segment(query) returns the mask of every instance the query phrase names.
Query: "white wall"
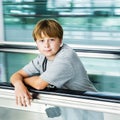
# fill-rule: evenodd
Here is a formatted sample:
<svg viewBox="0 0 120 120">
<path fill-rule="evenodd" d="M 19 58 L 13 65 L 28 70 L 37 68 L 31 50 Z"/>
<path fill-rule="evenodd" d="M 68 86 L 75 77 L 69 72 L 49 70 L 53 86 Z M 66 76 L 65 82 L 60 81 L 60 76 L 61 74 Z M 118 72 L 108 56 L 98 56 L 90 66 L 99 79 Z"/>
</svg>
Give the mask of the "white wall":
<svg viewBox="0 0 120 120">
<path fill-rule="evenodd" d="M 0 0 L 0 42 L 3 41 L 4 41 L 4 28 L 3 25 L 4 27 L 3 22 L 3 9 L 1 8 L 3 8 L 2 4 L 2 0 Z"/>
</svg>

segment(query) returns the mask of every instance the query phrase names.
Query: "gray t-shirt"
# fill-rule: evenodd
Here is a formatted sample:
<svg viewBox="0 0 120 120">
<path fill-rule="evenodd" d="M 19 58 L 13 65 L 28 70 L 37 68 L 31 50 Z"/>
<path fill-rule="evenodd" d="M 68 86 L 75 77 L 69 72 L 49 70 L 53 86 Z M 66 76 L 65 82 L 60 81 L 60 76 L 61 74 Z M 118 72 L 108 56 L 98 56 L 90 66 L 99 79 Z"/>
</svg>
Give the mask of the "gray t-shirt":
<svg viewBox="0 0 120 120">
<path fill-rule="evenodd" d="M 58 88 L 68 89 L 75 90 L 85 91 L 89 90 L 92 91 L 96 91 L 95 87 L 93 85 L 89 79 L 85 69 L 84 69 L 83 65 L 74 50 L 67 45 L 65 44 L 64 43 L 60 50 L 57 54 L 54 60 L 52 61 L 47 60 L 46 69 L 45 73 L 44 71 L 43 73 L 43 62 L 45 58 L 45 56 L 41 54 L 39 55 L 23 68 L 23 69 L 29 76 L 36 75 L 40 75 L 41 78 L 46 81 L 50 84 L 51 84 L 57 87 Z"/>
<path fill-rule="evenodd" d="M 36 75 L 40 75 L 41 78 L 51 84 L 59 88 L 67 89 L 85 91 L 96 91 L 95 87 L 93 85 L 89 79 L 85 69 L 79 58 L 73 49 L 68 46 L 65 44 L 64 43 L 60 50 L 57 54 L 54 60 L 52 61 L 47 60 L 46 69 L 45 73 L 43 70 L 43 65 L 45 58 L 45 56 L 41 54 L 39 55 L 23 68 L 24 71 L 30 76 Z M 60 107 L 62 115 L 62 119 L 67 120 L 73 119 L 76 120 L 94 120 L 92 119 L 99 120 L 103 120 L 103 116 L 102 113 L 90 111 L 77 109 Z"/>
</svg>

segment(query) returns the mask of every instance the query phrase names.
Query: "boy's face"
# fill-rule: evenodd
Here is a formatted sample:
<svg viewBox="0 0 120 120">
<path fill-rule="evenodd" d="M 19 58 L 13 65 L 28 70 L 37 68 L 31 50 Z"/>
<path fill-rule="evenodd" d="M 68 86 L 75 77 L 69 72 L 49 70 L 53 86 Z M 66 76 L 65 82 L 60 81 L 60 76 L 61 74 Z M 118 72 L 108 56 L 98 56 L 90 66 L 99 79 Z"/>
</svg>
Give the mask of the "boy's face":
<svg viewBox="0 0 120 120">
<path fill-rule="evenodd" d="M 60 48 L 60 46 L 62 42 L 63 41 L 58 38 L 50 37 L 46 36 L 43 34 L 42 33 L 42 38 L 37 38 L 37 40 L 36 41 L 39 52 L 46 56 L 48 60 L 53 60 L 55 58 L 56 54 Z"/>
</svg>

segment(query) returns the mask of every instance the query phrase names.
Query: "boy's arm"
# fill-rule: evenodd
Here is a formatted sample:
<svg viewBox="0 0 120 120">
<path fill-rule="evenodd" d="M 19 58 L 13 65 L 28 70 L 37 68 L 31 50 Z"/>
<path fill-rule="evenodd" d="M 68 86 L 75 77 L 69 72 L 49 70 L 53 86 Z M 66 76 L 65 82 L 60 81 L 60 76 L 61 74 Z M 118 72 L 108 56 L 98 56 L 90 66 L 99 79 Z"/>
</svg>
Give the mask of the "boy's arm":
<svg viewBox="0 0 120 120">
<path fill-rule="evenodd" d="M 11 76 L 11 80 L 10 80 L 13 85 L 15 86 L 19 83 L 20 84 L 24 84 L 25 82 L 25 84 L 30 86 L 36 89 L 41 90 L 47 87 L 49 83 L 41 79 L 40 76 L 36 76 L 28 77 L 28 75 L 22 70 L 19 71 L 15 73 Z"/>
<path fill-rule="evenodd" d="M 26 106 L 30 105 L 30 100 L 32 97 L 29 92 L 25 85 L 24 86 L 24 82 L 25 84 L 30 86 L 36 89 L 41 90 L 47 87 L 48 85 L 48 83 L 40 78 L 40 76 L 36 76 L 28 77 L 28 76 L 23 70 L 19 70 L 19 71 L 15 73 L 11 76 L 10 81 L 12 83 L 15 88 L 16 103 L 21 106 Z"/>
<path fill-rule="evenodd" d="M 25 77 L 27 77 L 27 74 L 22 70 L 19 71 L 15 73 L 11 76 L 10 81 L 13 85 L 15 88 L 16 103 L 17 105 L 24 106 L 30 105 L 30 100 L 32 97 L 29 92 L 25 85 L 24 86 L 23 79 Z"/>
<path fill-rule="evenodd" d="M 23 80 L 25 84 L 30 86 L 38 90 L 41 90 L 47 87 L 49 83 L 41 79 L 40 76 L 33 76 L 31 77 L 27 77 L 23 79 L 25 80 Z"/>
</svg>

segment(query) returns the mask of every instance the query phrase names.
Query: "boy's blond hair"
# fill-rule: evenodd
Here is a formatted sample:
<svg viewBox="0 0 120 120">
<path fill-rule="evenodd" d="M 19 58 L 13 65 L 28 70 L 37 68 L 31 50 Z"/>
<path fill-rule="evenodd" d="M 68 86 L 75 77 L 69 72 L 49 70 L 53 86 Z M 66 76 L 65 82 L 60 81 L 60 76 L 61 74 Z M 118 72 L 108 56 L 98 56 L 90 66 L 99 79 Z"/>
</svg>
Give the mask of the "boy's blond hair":
<svg viewBox="0 0 120 120">
<path fill-rule="evenodd" d="M 40 20 L 36 25 L 33 31 L 33 37 L 36 42 L 37 38 L 42 38 L 42 32 L 45 36 L 52 37 L 57 37 L 62 40 L 63 36 L 63 29 L 61 25 L 55 20 L 51 19 L 43 19 L 45 20 Z"/>
</svg>

